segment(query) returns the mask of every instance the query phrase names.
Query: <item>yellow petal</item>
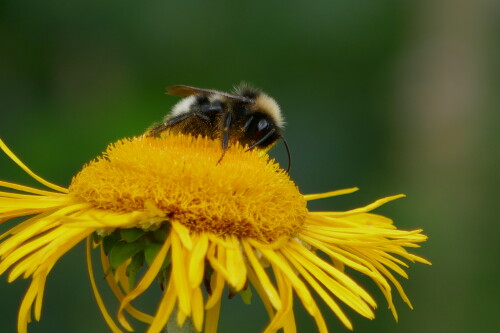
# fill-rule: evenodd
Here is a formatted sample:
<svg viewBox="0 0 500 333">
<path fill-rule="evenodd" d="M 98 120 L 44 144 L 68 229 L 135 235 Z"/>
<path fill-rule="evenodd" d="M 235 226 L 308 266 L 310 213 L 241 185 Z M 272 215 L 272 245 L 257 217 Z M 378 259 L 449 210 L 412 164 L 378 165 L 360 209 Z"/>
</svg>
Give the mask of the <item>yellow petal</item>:
<svg viewBox="0 0 500 333">
<path fill-rule="evenodd" d="M 91 253 L 90 237 L 87 237 L 86 248 L 87 268 L 91 284 L 95 299 L 102 314 L 106 322 L 112 331 L 114 333 L 120 333 L 122 332 L 118 327 L 114 321 L 109 314 L 97 288 L 95 281 L 92 264 Z"/>
<path fill-rule="evenodd" d="M 350 188 L 332 191 L 323 193 L 315 194 L 304 195 L 305 200 L 309 201 L 314 200 L 326 198 L 330 197 L 335 196 L 352 193 L 359 190 L 359 188 L 355 187 L 351 188 Z"/>
<path fill-rule="evenodd" d="M 308 289 L 291 268 L 286 260 L 275 252 L 271 250 L 265 249 L 260 249 L 265 258 L 269 260 L 273 264 L 274 264 L 273 268 L 278 269 L 284 274 L 285 274 L 290 281 L 294 289 L 301 300 L 304 306 L 308 312 L 312 315 L 314 315 L 314 308 L 313 304 L 315 303 Z"/>
<path fill-rule="evenodd" d="M 286 331 L 295 331 L 295 320 L 293 317 L 293 292 L 292 287 L 290 283 L 286 277 L 285 278 L 279 269 L 274 270 L 280 294 L 280 300 L 283 305 L 276 313 L 264 331 L 264 333 L 268 333 L 275 332 L 281 328 L 287 327 Z M 292 315 L 290 318 L 290 313 Z"/>
<path fill-rule="evenodd" d="M 218 270 L 214 270 L 210 279 L 211 291 L 211 295 L 210 293 L 205 306 L 205 310 L 209 310 L 217 304 L 220 300 L 224 289 L 225 283 L 224 275 Z M 219 258 L 216 259 L 215 254 L 215 249 L 218 247 L 214 244 L 212 244 L 207 254 L 207 259 L 211 262 L 216 262 L 220 261 L 223 265 L 225 262 L 225 252 L 219 253 Z"/>
<path fill-rule="evenodd" d="M 203 279 L 205 267 L 205 257 L 207 253 L 208 247 L 208 237 L 205 233 L 201 233 L 197 238 L 194 243 L 193 249 L 190 256 L 189 261 L 189 267 L 188 272 L 191 289 L 200 285 Z"/>
<path fill-rule="evenodd" d="M 150 324 L 154 321 L 152 316 L 138 310 L 129 304 L 129 305 L 125 307 L 125 310 L 131 315 L 142 322 Z M 105 274 L 106 281 L 117 299 L 121 303 L 125 296 L 120 288 L 116 282 L 112 274 Z M 100 247 L 101 263 L 104 272 L 109 272 L 110 270 L 108 259 L 104 252 L 102 246 Z"/>
<path fill-rule="evenodd" d="M 277 310 L 281 309 L 282 305 L 281 301 L 277 292 L 270 280 L 267 274 L 259 262 L 255 255 L 254 251 L 251 247 L 248 242 L 242 240 L 242 244 L 246 255 L 255 273 L 257 278 L 261 285 L 267 297 L 275 309 Z"/>
<path fill-rule="evenodd" d="M 207 309 L 206 316 L 205 324 L 205 328 L 204 332 L 207 333 L 217 333 L 218 323 L 220 312 L 221 303 L 221 299 L 219 297 L 218 299 L 214 304 L 214 305 Z"/>
<path fill-rule="evenodd" d="M 192 321 L 195 328 L 198 332 L 202 332 L 203 325 L 204 311 L 203 296 L 202 292 L 200 288 L 196 288 L 193 290 L 192 297 Z"/>
<path fill-rule="evenodd" d="M 154 317 L 153 316 L 153 321 L 147 332 L 148 333 L 160 333 L 163 329 L 172 314 L 177 298 L 177 293 L 176 295 L 173 279 L 171 278 L 161 300 L 157 311 Z"/>
<path fill-rule="evenodd" d="M 261 284 L 259 279 L 252 269 L 252 267 L 247 267 L 248 278 L 252 285 L 254 287 L 262 301 L 270 319 L 274 317 L 275 313 L 274 309 L 264 288 Z M 281 305 L 281 300 L 280 303 Z"/>
<path fill-rule="evenodd" d="M 64 193 L 68 193 L 67 189 L 51 183 L 45 180 L 37 175 L 33 172 L 23 163 L 18 159 L 15 155 L 4 143 L 0 138 L 0 149 L 2 149 L 16 164 L 33 178 L 42 184 L 56 191 L 58 191 Z"/>
<path fill-rule="evenodd" d="M 118 319 L 121 325 L 125 328 L 131 332 L 132 328 L 124 316 L 123 311 L 130 303 L 132 301 L 145 291 L 151 284 L 156 277 L 165 259 L 167 252 L 170 247 L 171 241 L 171 237 L 167 237 L 167 238 L 153 261 L 151 265 L 135 288 L 125 296 L 120 305 L 118 313 Z"/>
<path fill-rule="evenodd" d="M 226 249 L 226 269 L 228 273 L 228 283 L 234 287 L 236 291 L 240 291 L 244 287 L 246 280 L 247 273 L 246 271 L 246 267 L 239 245 L 239 241 L 234 236 L 230 236 L 228 240 L 234 245 L 230 248 Z"/>
<path fill-rule="evenodd" d="M 346 211 L 342 212 L 311 212 L 311 214 L 318 215 L 331 216 L 336 217 L 345 216 L 363 213 L 373 210 L 381 206 L 386 203 L 400 198 L 405 197 L 405 195 L 403 194 L 398 194 L 400 195 L 396 195 L 383 198 L 379 199 L 372 203 L 366 206 Z"/>
<path fill-rule="evenodd" d="M 176 230 L 172 230 L 171 234 L 172 242 L 172 264 L 171 278 L 174 282 L 179 300 L 179 310 L 183 312 L 187 315 L 191 315 L 191 289 L 187 276 L 187 270 L 184 250 L 179 236 L 176 232 Z"/>
</svg>

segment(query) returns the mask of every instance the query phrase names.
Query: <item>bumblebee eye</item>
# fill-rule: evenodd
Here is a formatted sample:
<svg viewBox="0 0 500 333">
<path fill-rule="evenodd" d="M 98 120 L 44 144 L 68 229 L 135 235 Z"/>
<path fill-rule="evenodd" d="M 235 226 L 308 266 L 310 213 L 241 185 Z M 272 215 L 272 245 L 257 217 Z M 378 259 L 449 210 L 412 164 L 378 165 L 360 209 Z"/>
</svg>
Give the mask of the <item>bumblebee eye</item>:
<svg viewBox="0 0 500 333">
<path fill-rule="evenodd" d="M 268 121 L 266 119 L 262 119 L 258 122 L 257 126 L 257 130 L 260 131 L 261 131 L 267 128 L 269 125 Z"/>
</svg>

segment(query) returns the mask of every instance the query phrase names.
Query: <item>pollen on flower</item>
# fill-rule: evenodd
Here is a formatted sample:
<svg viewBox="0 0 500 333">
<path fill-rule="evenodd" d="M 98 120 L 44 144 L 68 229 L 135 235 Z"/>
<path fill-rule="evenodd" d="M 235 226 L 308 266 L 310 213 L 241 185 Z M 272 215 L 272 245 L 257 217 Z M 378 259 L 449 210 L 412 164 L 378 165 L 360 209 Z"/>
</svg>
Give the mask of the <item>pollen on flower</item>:
<svg viewBox="0 0 500 333">
<path fill-rule="evenodd" d="M 266 155 L 258 151 L 245 152 L 245 147 L 235 144 L 227 152 L 221 162 L 217 163 L 221 156 L 220 142 L 205 138 L 180 135 L 170 135 L 162 138 L 150 138 L 144 137 L 122 140 L 110 145 L 102 156 L 91 162 L 74 178 L 69 189 L 70 195 L 77 199 L 90 203 L 95 207 L 118 212 L 128 212 L 157 209 L 160 216 L 166 220 L 179 222 L 195 232 L 210 232 L 217 235 L 233 235 L 239 237 L 250 237 L 266 243 L 273 242 L 283 237 L 295 237 L 308 214 L 304 197 L 282 169 Z"/>
</svg>

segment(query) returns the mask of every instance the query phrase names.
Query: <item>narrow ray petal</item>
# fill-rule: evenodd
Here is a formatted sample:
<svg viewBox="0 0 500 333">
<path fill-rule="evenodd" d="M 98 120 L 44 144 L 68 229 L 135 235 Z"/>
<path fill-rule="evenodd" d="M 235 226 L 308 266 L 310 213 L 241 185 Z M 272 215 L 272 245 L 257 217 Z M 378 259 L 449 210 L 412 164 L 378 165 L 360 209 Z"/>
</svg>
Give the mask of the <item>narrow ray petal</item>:
<svg viewBox="0 0 500 333">
<path fill-rule="evenodd" d="M 340 195 L 352 193 L 359 190 L 359 188 L 355 187 L 351 188 L 350 188 L 338 190 L 322 193 L 316 194 L 304 195 L 305 200 L 309 201 L 314 200 L 320 199 L 327 198 Z"/>
<path fill-rule="evenodd" d="M 174 229 L 171 234 L 172 242 L 172 277 L 171 277 L 174 281 L 177 290 L 177 294 L 179 299 L 179 309 L 187 315 L 190 315 L 191 311 L 191 289 L 187 276 L 187 270 L 184 251 L 182 246 L 181 239 Z"/>
<path fill-rule="evenodd" d="M 352 215 L 369 212 L 383 205 L 388 202 L 401 198 L 406 196 L 404 194 L 401 194 L 397 195 L 391 196 L 376 200 L 376 201 L 366 206 L 350 210 L 343 212 L 314 212 L 310 214 L 318 215 L 331 216 L 338 217 Z"/>
<path fill-rule="evenodd" d="M 221 296 L 223 292 L 225 284 L 225 280 L 224 275 L 220 273 L 221 272 L 215 269 L 210 278 L 211 292 L 205 305 L 205 310 L 209 310 L 219 302 L 220 302 Z M 214 243 L 208 253 L 207 258 L 215 258 L 215 248 L 217 247 Z M 225 262 L 225 256 L 220 255 L 218 260 Z"/>
<path fill-rule="evenodd" d="M 217 333 L 218 324 L 220 311 L 221 304 L 221 300 L 220 297 L 216 303 L 206 311 L 205 329 L 204 332 L 207 333 Z"/>
<path fill-rule="evenodd" d="M 280 301 L 283 306 L 278 310 L 273 318 L 264 331 L 264 333 L 268 333 L 275 332 L 281 328 L 287 326 L 289 330 L 293 330 L 295 326 L 295 321 L 293 317 L 291 319 L 289 316 L 290 312 L 293 312 L 293 293 L 291 284 L 287 278 L 283 276 L 283 275 L 279 269 L 274 269 L 275 274 L 279 290 L 280 297 Z M 288 322 L 291 320 L 293 322 Z"/>
<path fill-rule="evenodd" d="M 45 180 L 37 175 L 33 172 L 23 163 L 18 159 L 15 155 L 4 143 L 0 138 L 0 149 L 2 149 L 6 155 L 10 157 L 19 167 L 27 173 L 33 178 L 42 184 L 56 191 L 63 193 L 68 193 L 67 189 L 51 183 Z"/>
<path fill-rule="evenodd" d="M 203 327 L 204 311 L 204 303 L 203 296 L 202 292 L 200 288 L 196 288 L 193 290 L 191 304 L 192 302 L 192 321 L 194 326 L 198 332 L 201 332 Z"/>
<path fill-rule="evenodd" d="M 171 238 L 169 236 L 165 241 L 157 255 L 149 268 L 140 281 L 133 290 L 126 295 L 122 301 L 118 313 L 118 319 L 121 325 L 125 328 L 130 331 L 132 328 L 124 316 L 123 311 L 130 303 L 132 301 L 146 290 L 150 286 L 152 282 L 156 277 L 165 259 L 167 252 L 170 247 L 171 242 Z"/>
<path fill-rule="evenodd" d="M 291 268 L 288 263 L 283 257 L 272 251 L 265 249 L 261 249 L 262 254 L 278 269 L 287 276 L 291 283 L 294 289 L 298 295 L 307 311 L 312 315 L 314 314 L 314 308 L 313 304 L 315 303 L 308 289 Z"/>
<path fill-rule="evenodd" d="M 208 238 L 206 234 L 203 233 L 199 235 L 194 243 L 193 250 L 189 259 L 189 265 L 188 274 L 191 288 L 194 288 L 199 285 L 202 281 L 205 267 L 204 268 L 205 257 L 207 253 L 208 247 Z"/>
<path fill-rule="evenodd" d="M 247 267 L 248 278 L 250 282 L 257 292 L 261 300 L 262 301 L 270 319 L 274 318 L 275 312 L 275 311 L 264 288 L 261 284 L 256 274 L 253 270 L 252 267 Z"/>
<path fill-rule="evenodd" d="M 86 248 L 87 268 L 91 284 L 94 295 L 99 308 L 106 322 L 110 328 L 114 333 L 120 333 L 122 332 L 116 324 L 109 314 L 97 288 L 95 281 L 92 264 L 91 253 L 91 242 L 89 237 L 87 237 Z"/>
<path fill-rule="evenodd" d="M 254 251 L 248 242 L 242 241 L 243 248 L 248 259 L 255 273 L 260 284 L 265 292 L 267 297 L 275 309 L 278 310 L 282 307 L 282 304 L 278 293 L 271 282 L 267 274 L 260 263 L 255 255 Z"/>
<path fill-rule="evenodd" d="M 226 270 L 228 273 L 228 282 L 238 291 L 244 287 L 246 280 L 247 273 L 246 272 L 246 266 L 241 251 L 239 247 L 239 241 L 233 236 L 229 238 L 229 242 L 233 244 L 231 248 L 226 249 Z"/>
<path fill-rule="evenodd" d="M 129 304 L 129 305 L 125 307 L 126 311 L 135 318 L 145 323 L 151 324 L 153 320 L 153 317 L 145 313 L 138 310 Z M 120 303 L 125 296 L 120 288 L 116 282 L 112 274 L 110 273 L 104 275 L 110 288 Z M 101 264 L 104 272 L 109 272 L 110 270 L 108 259 L 103 250 L 100 246 L 100 250 Z"/>
<path fill-rule="evenodd" d="M 164 293 L 153 321 L 147 332 L 148 333 L 158 333 L 163 330 L 173 311 L 177 298 L 177 293 L 176 295 L 173 279 L 170 279 L 166 290 Z"/>
</svg>

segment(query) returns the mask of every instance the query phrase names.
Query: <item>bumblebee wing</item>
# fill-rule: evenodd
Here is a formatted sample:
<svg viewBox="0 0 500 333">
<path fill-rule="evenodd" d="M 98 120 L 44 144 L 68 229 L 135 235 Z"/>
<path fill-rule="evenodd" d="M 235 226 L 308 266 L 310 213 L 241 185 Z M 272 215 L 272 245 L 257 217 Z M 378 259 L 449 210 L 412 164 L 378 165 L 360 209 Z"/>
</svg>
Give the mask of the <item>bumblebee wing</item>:
<svg viewBox="0 0 500 333">
<path fill-rule="evenodd" d="M 173 86 L 168 86 L 166 89 L 167 93 L 174 96 L 185 97 L 186 97 L 197 94 L 210 94 L 219 93 L 218 91 L 209 89 L 198 88 L 190 86 L 182 85 L 175 85 Z"/>
<path fill-rule="evenodd" d="M 174 96 L 185 97 L 198 94 L 207 94 L 205 95 L 217 94 L 228 98 L 250 103 L 254 104 L 253 100 L 243 96 L 231 94 L 215 90 L 209 89 L 200 88 L 184 85 L 176 85 L 172 86 L 168 86 L 166 89 L 167 93 Z"/>
</svg>

